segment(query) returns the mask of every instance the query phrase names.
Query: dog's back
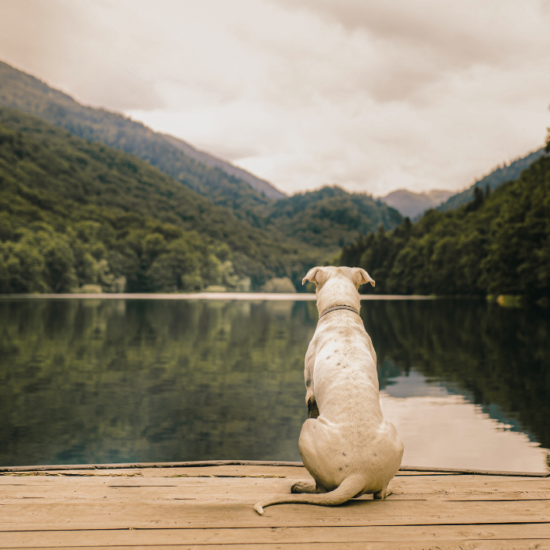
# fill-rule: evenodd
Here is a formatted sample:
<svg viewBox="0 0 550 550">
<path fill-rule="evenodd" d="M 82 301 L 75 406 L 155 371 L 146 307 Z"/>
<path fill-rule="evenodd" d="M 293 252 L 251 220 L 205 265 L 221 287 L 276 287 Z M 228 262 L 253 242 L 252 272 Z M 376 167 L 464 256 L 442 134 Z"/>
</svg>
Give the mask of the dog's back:
<svg viewBox="0 0 550 550">
<path fill-rule="evenodd" d="M 371 340 L 365 330 L 361 319 L 358 315 L 345 310 L 332 313 L 320 322 L 310 345 L 315 350 L 310 359 L 315 362 L 312 366 L 315 398 L 321 415 L 334 422 L 346 424 L 350 422 L 357 424 L 356 420 L 362 419 L 366 427 L 381 423 L 382 415 L 379 403 L 379 387 L 376 366 L 376 357 Z"/>
</svg>

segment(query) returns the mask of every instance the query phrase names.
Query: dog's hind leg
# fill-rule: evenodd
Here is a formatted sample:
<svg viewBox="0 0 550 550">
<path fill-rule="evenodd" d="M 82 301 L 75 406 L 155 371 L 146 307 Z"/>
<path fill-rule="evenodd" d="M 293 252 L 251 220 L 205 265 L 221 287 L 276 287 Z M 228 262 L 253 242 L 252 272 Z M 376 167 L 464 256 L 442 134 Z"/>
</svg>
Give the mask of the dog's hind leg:
<svg viewBox="0 0 550 550">
<path fill-rule="evenodd" d="M 306 482 L 298 482 L 293 484 L 291 488 L 291 493 L 305 493 L 312 494 L 325 493 L 327 492 L 325 488 L 314 483 Z"/>
<path fill-rule="evenodd" d="M 387 484 L 386 487 L 380 491 L 377 492 L 373 494 L 373 498 L 376 499 L 384 499 L 388 496 L 392 494 L 392 490 L 390 490 Z"/>
</svg>

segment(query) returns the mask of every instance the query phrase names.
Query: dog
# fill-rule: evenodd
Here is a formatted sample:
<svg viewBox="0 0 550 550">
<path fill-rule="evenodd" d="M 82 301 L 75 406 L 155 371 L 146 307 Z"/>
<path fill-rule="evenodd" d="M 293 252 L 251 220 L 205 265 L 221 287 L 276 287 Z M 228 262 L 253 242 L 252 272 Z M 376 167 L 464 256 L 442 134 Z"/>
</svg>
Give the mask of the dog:
<svg viewBox="0 0 550 550">
<path fill-rule="evenodd" d="M 383 499 L 391 493 L 387 486 L 399 469 L 405 447 L 393 424 L 384 420 L 379 401 L 379 386 L 376 365 L 377 358 L 372 342 L 359 315 L 360 305 L 359 285 L 370 283 L 374 286 L 375 282 L 364 269 L 344 267 L 315 267 L 308 272 L 302 282 L 310 281 L 316 284 L 317 304 L 319 320 L 305 357 L 305 370 L 306 402 L 310 416 L 303 425 L 299 440 L 299 449 L 305 467 L 316 483 L 298 482 L 291 487 L 292 495 L 269 498 L 256 504 L 254 508 L 261 515 L 266 506 L 285 503 L 300 503 L 330 506 L 337 505 L 364 494 L 373 494 L 375 499 Z"/>
</svg>

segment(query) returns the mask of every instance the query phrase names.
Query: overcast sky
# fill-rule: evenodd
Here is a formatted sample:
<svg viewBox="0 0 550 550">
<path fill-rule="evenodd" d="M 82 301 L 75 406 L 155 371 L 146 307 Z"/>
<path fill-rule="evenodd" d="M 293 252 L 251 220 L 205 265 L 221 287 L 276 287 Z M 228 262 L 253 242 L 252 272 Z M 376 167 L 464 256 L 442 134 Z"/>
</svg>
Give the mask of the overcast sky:
<svg viewBox="0 0 550 550">
<path fill-rule="evenodd" d="M 399 188 L 421 191 L 435 188 L 460 190 L 502 162 L 510 160 L 542 146 L 550 119 L 550 0 L 398 0 L 177 0 L 0 0 L 0 59 L 34 75 L 87 104 L 120 111 L 160 131 L 170 133 L 265 178 L 287 193 L 316 188 L 324 184 L 338 184 L 350 190 L 380 195 Z"/>
</svg>

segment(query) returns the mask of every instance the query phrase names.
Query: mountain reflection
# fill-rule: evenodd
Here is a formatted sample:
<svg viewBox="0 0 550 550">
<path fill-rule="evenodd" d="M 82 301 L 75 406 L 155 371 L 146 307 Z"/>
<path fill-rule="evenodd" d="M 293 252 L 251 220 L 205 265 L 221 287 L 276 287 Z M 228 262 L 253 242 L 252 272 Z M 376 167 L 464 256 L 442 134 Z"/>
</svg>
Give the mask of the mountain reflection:
<svg viewBox="0 0 550 550">
<path fill-rule="evenodd" d="M 300 460 L 297 441 L 307 411 L 304 403 L 303 358 L 318 319 L 314 302 L 113 300 L 29 300 L 3 299 L 0 303 L 0 459 L 2 465 L 227 459 Z M 471 406 L 471 418 L 484 416 L 493 420 L 487 429 L 519 432 L 524 439 L 509 444 L 527 448 L 531 442 L 550 448 L 550 322 L 543 310 L 507 310 L 477 301 L 364 301 L 361 313 L 377 351 L 383 407 L 389 407 L 387 415 L 400 414 L 415 403 L 428 408 L 422 425 L 408 422 L 405 440 L 413 443 L 430 433 L 429 411 L 444 402 L 459 407 Z M 416 465 L 440 465 L 434 449 L 415 455 Z M 521 464 L 521 451 L 514 464 Z"/>
</svg>

